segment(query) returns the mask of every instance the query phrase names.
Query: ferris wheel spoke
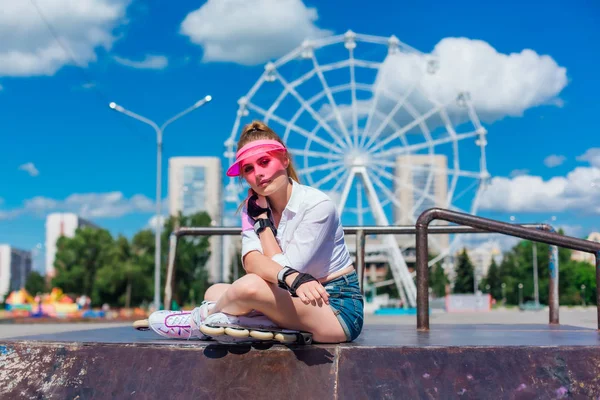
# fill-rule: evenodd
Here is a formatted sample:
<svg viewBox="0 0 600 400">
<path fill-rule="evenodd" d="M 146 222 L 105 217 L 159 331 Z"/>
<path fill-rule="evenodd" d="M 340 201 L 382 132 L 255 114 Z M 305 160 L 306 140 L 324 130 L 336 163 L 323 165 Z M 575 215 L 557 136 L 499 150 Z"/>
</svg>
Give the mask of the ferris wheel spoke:
<svg viewBox="0 0 600 400">
<path fill-rule="evenodd" d="M 306 138 L 318 143 L 336 153 L 341 153 L 341 149 L 333 146 L 328 142 L 314 134 L 312 134 L 304 129 L 290 122 L 285 119 L 274 114 L 268 115 L 267 111 L 256 105 L 252 103 L 248 103 L 247 107 L 252 110 L 266 117 L 268 116 L 270 118 L 291 130 L 292 130 L 300 134 Z"/>
<path fill-rule="evenodd" d="M 354 145 L 357 146 L 358 144 L 358 116 L 357 107 L 356 84 L 355 73 L 354 54 L 353 49 L 349 47 L 350 72 L 351 95 L 352 101 L 352 117 L 354 141 Z"/>
<path fill-rule="evenodd" d="M 349 146 L 352 144 L 349 133 L 346 128 L 341 116 L 339 109 L 334 99 L 330 89 L 319 64 L 313 52 L 310 54 L 312 55 L 313 67 L 315 70 L 328 100 L 330 105 L 335 113 L 336 119 L 341 132 L 344 134 L 344 138 Z"/>
<path fill-rule="evenodd" d="M 404 147 L 396 147 L 386 150 L 381 151 L 377 154 L 382 157 L 393 157 L 393 156 L 416 152 L 420 150 L 439 145 L 451 142 L 457 140 L 461 140 L 477 136 L 479 134 L 476 132 L 467 132 L 469 133 L 458 134 L 454 137 L 449 137 L 441 138 L 433 140 L 429 143 L 421 143 Z"/>
<path fill-rule="evenodd" d="M 454 201 L 456 202 L 457 200 L 461 198 L 469 191 L 479 184 L 479 182 L 478 181 L 474 181 L 466 188 L 462 190 L 459 194 L 454 197 Z"/>
<path fill-rule="evenodd" d="M 360 139 L 359 146 L 362 148 L 366 147 L 365 142 L 369 136 L 370 127 L 375 114 L 379 98 L 381 92 L 379 89 L 381 85 L 381 80 L 379 80 L 375 86 L 373 90 L 375 94 L 372 100 L 371 105 L 368 112 L 366 122 Z"/>
<path fill-rule="evenodd" d="M 376 173 L 371 174 L 371 175 L 374 185 L 380 188 L 383 193 L 385 194 L 387 199 L 396 206 L 401 209 L 404 208 L 403 206 L 394 194 L 387 187 L 380 179 L 377 173 Z"/>
<path fill-rule="evenodd" d="M 287 148 L 291 154 L 298 156 L 304 156 L 316 158 L 318 159 L 323 158 L 333 160 L 340 160 L 344 158 L 341 154 L 334 154 L 312 150 Z"/>
<path fill-rule="evenodd" d="M 420 127 L 423 134 L 423 135 L 427 141 L 431 141 L 432 140 L 431 133 L 427 125 L 425 120 L 422 120 L 419 124 Z M 407 111 L 413 118 L 418 119 L 419 115 L 418 111 L 408 102 L 404 105 Z"/>
<path fill-rule="evenodd" d="M 418 125 L 440 111 L 441 107 L 442 106 L 438 106 L 433 108 L 410 123 L 406 125 L 400 130 L 395 132 L 389 136 L 385 139 L 379 142 L 374 146 L 370 148 L 370 151 L 373 152 L 377 151 L 391 141 L 395 139 L 399 136 L 404 134 L 414 127 Z"/>
<path fill-rule="evenodd" d="M 358 221 L 358 225 L 361 226 L 363 225 L 363 216 L 364 212 L 363 211 L 362 186 L 359 180 L 356 185 L 356 197 L 357 195 L 356 202 L 357 206 L 356 206 L 358 213 L 357 211 Z"/>
<path fill-rule="evenodd" d="M 327 170 L 333 167 L 337 167 L 343 165 L 344 165 L 344 161 L 337 161 L 335 162 L 327 162 L 327 163 L 314 166 L 306 168 L 301 169 L 300 168 L 298 172 L 302 174 L 307 174 L 318 171 Z"/>
<path fill-rule="evenodd" d="M 332 189 L 334 191 L 340 190 L 339 189 L 338 183 L 343 181 L 343 179 L 346 173 L 347 173 L 347 169 L 343 166 L 336 168 L 327 175 L 318 181 L 313 184 L 318 187 L 319 187 L 340 175 L 340 173 L 343 173 L 342 178 L 341 177 L 337 183 L 336 181 L 336 183 Z"/>
<path fill-rule="evenodd" d="M 318 114 L 312 107 L 285 79 L 277 70 L 275 73 L 277 77 L 285 88 L 300 104 L 302 108 L 306 110 L 325 131 L 329 133 L 334 140 L 344 148 L 347 147 L 339 136 Z"/>
<path fill-rule="evenodd" d="M 412 93 L 416 87 L 417 83 L 415 82 L 399 101 L 397 101 L 393 108 L 379 125 L 373 134 L 369 135 L 369 139 L 364 147 L 368 148 L 377 140 L 385 128 L 390 122 L 396 114 L 404 105 L 408 98 Z M 382 88 L 378 90 L 380 90 L 388 95 L 388 98 L 395 99 L 392 93 Z M 407 131 L 412 128 L 408 128 Z M 399 132 L 398 130 L 395 132 Z"/>
</svg>

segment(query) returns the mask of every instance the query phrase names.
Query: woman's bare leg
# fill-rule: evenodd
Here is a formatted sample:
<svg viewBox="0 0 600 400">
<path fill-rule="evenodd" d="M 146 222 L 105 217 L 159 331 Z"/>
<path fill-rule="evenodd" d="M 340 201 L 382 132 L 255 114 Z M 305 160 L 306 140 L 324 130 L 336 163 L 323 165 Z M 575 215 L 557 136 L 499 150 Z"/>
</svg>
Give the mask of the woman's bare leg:
<svg viewBox="0 0 600 400">
<path fill-rule="evenodd" d="M 204 298 L 204 300 L 209 301 L 218 301 L 221 296 L 231 287 L 231 284 L 223 283 L 218 283 L 210 286 L 205 293 Z"/>
<path fill-rule="evenodd" d="M 314 341 L 324 343 L 336 343 L 346 341 L 344 331 L 329 305 L 323 303 L 319 304 L 305 304 L 298 298 L 292 298 L 288 292 L 254 274 L 247 274 L 233 283 L 228 287 L 215 288 L 215 294 L 218 290 L 227 289 L 220 296 L 215 306 L 209 313 L 222 312 L 234 315 L 243 315 L 254 309 L 261 312 L 278 325 L 290 329 L 294 329 L 312 332 Z"/>
</svg>

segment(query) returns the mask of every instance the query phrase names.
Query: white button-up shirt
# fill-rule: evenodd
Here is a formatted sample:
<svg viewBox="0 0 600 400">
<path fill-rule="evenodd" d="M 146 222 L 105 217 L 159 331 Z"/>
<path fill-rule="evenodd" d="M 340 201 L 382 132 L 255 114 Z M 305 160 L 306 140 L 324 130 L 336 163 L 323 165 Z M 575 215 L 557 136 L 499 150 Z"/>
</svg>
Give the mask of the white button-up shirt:
<svg viewBox="0 0 600 400">
<path fill-rule="evenodd" d="M 291 196 L 282 214 L 277 231 L 276 239 L 283 252 L 271 258 L 282 266 L 288 266 L 301 272 L 310 274 L 319 279 L 350 266 L 353 262 L 345 243 L 343 228 L 334 202 L 323 192 L 311 187 L 303 185 L 291 180 L 293 185 Z M 252 251 L 263 252 L 260 240 L 252 228 L 242 231 L 242 264 L 245 255 Z M 249 218 L 244 211 L 243 216 Z"/>
</svg>

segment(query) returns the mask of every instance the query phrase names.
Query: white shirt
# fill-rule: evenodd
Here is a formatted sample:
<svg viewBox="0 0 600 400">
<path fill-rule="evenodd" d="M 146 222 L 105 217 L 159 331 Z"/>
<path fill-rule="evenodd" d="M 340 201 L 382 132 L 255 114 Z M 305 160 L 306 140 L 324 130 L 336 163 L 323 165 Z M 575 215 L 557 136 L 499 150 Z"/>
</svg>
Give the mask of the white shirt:
<svg viewBox="0 0 600 400">
<path fill-rule="evenodd" d="M 345 243 L 343 228 L 334 202 L 323 192 L 311 187 L 303 185 L 291 180 L 293 186 L 291 196 L 282 214 L 277 231 L 276 239 L 283 252 L 272 256 L 273 260 L 283 266 L 288 266 L 300 272 L 307 273 L 318 279 L 348 267 L 353 263 Z M 253 229 L 242 231 L 242 263 L 245 255 L 252 251 L 258 251 L 263 254 L 260 240 Z"/>
</svg>

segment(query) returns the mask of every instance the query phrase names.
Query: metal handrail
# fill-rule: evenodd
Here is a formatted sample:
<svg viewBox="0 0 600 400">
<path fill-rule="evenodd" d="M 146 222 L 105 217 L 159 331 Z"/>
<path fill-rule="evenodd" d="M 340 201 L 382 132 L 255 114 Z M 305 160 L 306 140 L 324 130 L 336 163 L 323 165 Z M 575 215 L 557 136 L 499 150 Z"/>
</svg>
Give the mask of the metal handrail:
<svg viewBox="0 0 600 400">
<path fill-rule="evenodd" d="M 172 278 L 175 267 L 175 257 L 178 239 L 183 236 L 236 235 L 241 234 L 241 227 L 181 227 L 174 230 L 170 237 L 169 253 L 167 273 L 165 284 L 164 308 L 169 310 L 172 298 Z M 366 234 L 418 234 L 417 227 L 410 225 L 399 225 L 397 226 L 352 226 L 343 228 L 345 235 L 356 235 L 356 267 L 361 289 L 364 294 L 365 248 Z M 558 250 L 556 246 L 551 246 L 549 254 L 549 270 L 550 274 L 549 295 L 549 324 L 559 324 L 558 279 Z M 466 225 L 450 225 L 432 226 L 427 228 L 427 234 L 472 233 L 489 233 L 489 230 L 470 226 Z M 530 229 L 554 230 L 549 224 L 520 224 L 520 226 Z M 417 286 L 417 309 L 419 291 Z"/>
<path fill-rule="evenodd" d="M 417 235 L 416 240 L 417 301 L 417 330 L 422 331 L 429 331 L 429 305 L 428 290 L 429 282 L 428 257 L 428 233 L 434 227 L 428 227 L 433 220 L 442 220 L 471 227 L 493 233 L 499 233 L 548 244 L 594 254 L 596 258 L 596 279 L 597 287 L 596 296 L 598 327 L 600 331 L 600 243 L 566 236 L 556 233 L 553 229 L 539 230 L 508 223 L 493 220 L 481 217 L 440 208 L 431 208 L 423 212 L 418 218 L 416 224 Z M 552 264 L 550 268 L 551 286 L 550 294 L 551 298 L 550 307 L 554 302 L 558 303 L 558 267 L 554 272 Z M 550 261 L 558 262 L 557 254 L 550 253 Z M 552 322 L 552 311 L 550 318 Z"/>
</svg>

